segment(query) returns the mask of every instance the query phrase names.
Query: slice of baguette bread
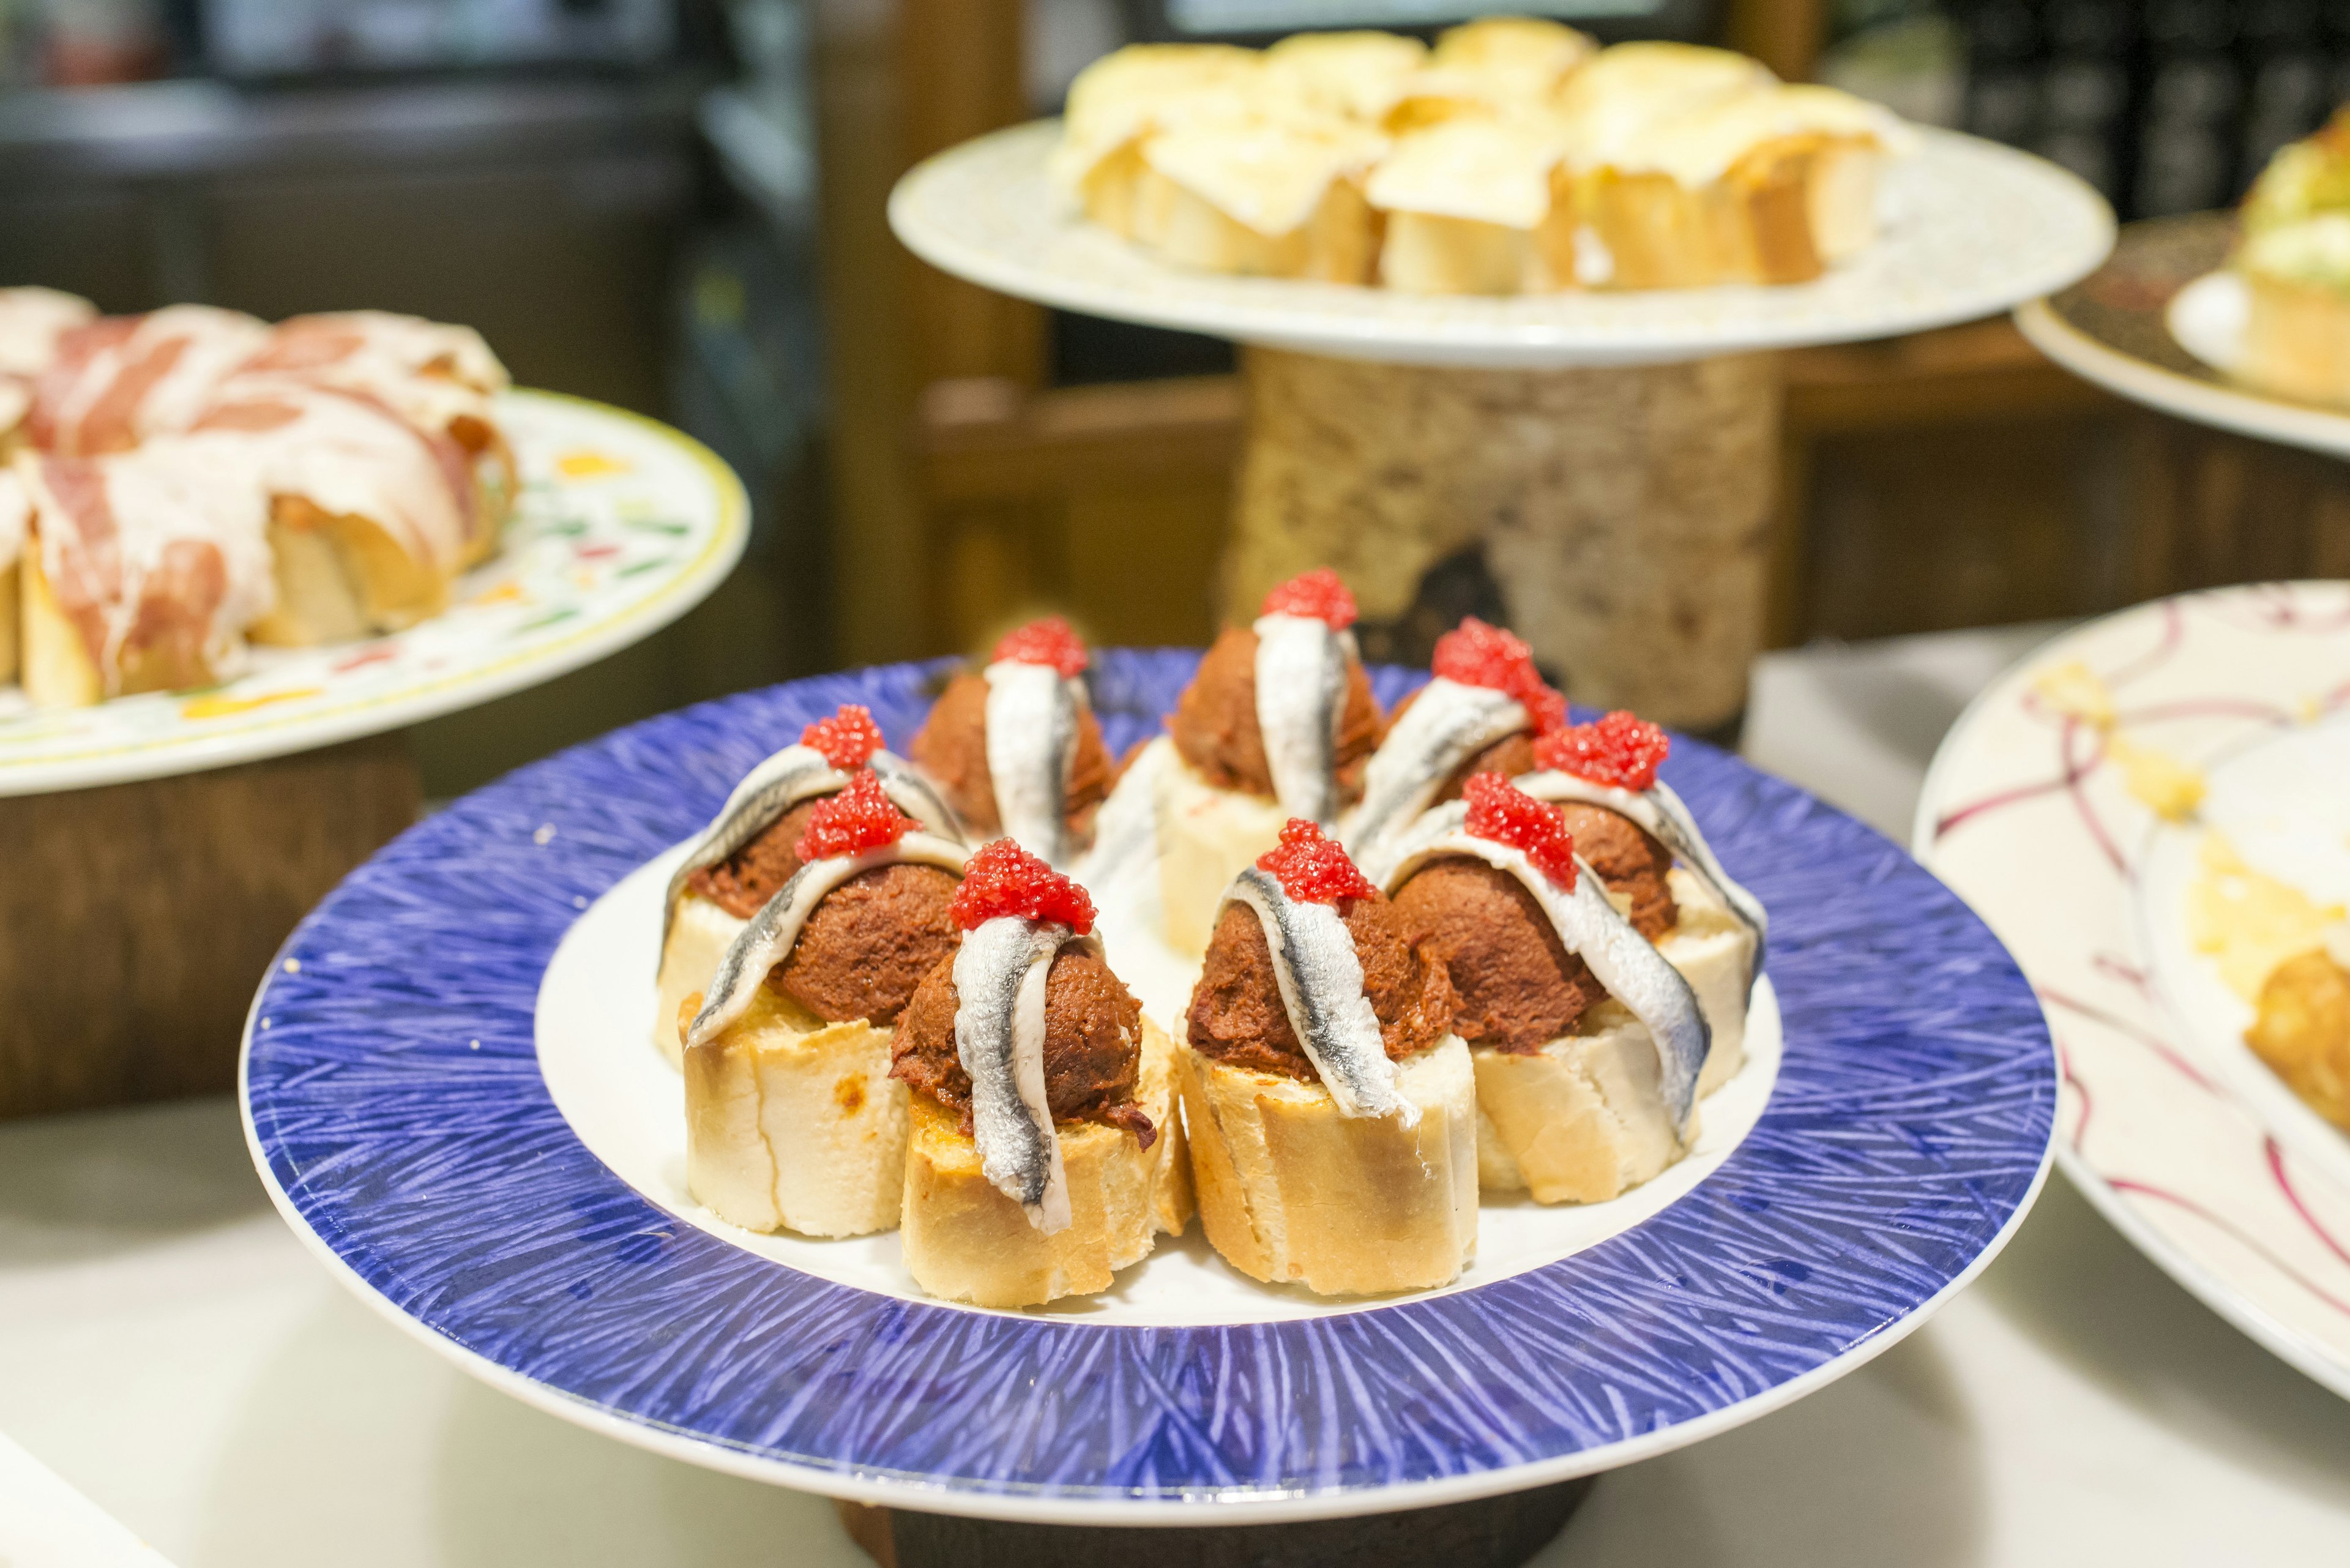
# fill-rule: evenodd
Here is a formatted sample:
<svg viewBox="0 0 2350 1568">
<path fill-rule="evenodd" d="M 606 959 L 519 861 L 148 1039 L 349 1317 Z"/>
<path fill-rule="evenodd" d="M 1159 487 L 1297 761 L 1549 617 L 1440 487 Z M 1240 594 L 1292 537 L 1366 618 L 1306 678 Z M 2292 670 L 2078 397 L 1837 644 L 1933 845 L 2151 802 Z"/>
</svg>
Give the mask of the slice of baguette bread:
<svg viewBox="0 0 2350 1568">
<path fill-rule="evenodd" d="M 1749 980 L 1754 951 L 1754 936 L 1701 879 L 1678 865 L 1668 873 L 1667 882 L 1680 912 L 1677 926 L 1654 945 L 1690 984 L 1710 1027 L 1709 1053 L 1700 1075 L 1698 1092 L 1702 1098 L 1736 1075 L 1743 1064 L 1748 1014 Z"/>
<path fill-rule="evenodd" d="M 1387 287 L 1410 293 L 1503 295 L 1558 290 L 1575 282 L 1575 223 L 1572 202 L 1554 200 L 1564 147 L 1555 125 L 1539 117 L 1493 118 L 1463 116 L 1403 138 L 1367 182 L 1366 197 L 1385 220 L 1378 275 Z"/>
<path fill-rule="evenodd" d="M 1507 1053 L 1482 1045 L 1470 1052 L 1475 1073 L 1480 1183 L 1494 1191 L 1528 1191 L 1539 1202 L 1592 1202 L 1611 1199 L 1653 1178 L 1686 1153 L 1659 1096 L 1658 1051 L 1648 1031 L 1623 1005 L 1611 1000 L 1593 1008 L 1573 1033 L 1529 1053 Z"/>
<path fill-rule="evenodd" d="M 684 1054 L 688 1183 L 695 1198 L 728 1222 L 758 1231 L 789 1231 L 809 1236 L 847 1238 L 896 1228 L 903 1189 L 910 1099 L 905 1085 L 890 1077 L 892 1032 L 863 1020 L 827 1024 L 773 988 L 761 984 L 743 1018 Z M 680 1029 L 701 1002 L 697 992 L 680 1008 Z"/>
<path fill-rule="evenodd" d="M 1141 1061 L 1136 1099 L 1159 1132 L 1148 1151 L 1132 1133 L 1088 1121 L 1056 1125 L 1073 1215 L 1070 1226 L 1048 1237 L 1033 1227 L 1019 1204 L 987 1181 L 976 1143 L 960 1129 L 961 1115 L 926 1095 L 913 1096 L 900 1234 L 906 1265 L 921 1288 L 935 1297 L 997 1308 L 1036 1306 L 1066 1296 L 1094 1294 L 1111 1286 L 1116 1272 L 1150 1253 L 1159 1232 L 1180 1234 L 1193 1210 L 1189 1166 L 1173 1088 L 1172 1044 L 1163 1032 L 1147 1018 L 1142 1023 Z"/>
<path fill-rule="evenodd" d="M 269 533 L 277 587 L 276 607 L 247 631 L 254 642 L 276 646 L 312 646 L 403 629 L 440 613 L 448 605 L 450 579 L 430 560 L 412 553 L 375 520 L 362 514 L 329 514 L 301 495 L 280 494 L 273 498 Z"/>
<path fill-rule="evenodd" d="M 1263 1282 L 1296 1282 L 1325 1295 L 1374 1294 L 1440 1286 L 1455 1279 L 1475 1251 L 1479 1182 L 1474 1073 L 1466 1046 L 1451 1037 L 1398 1065 L 1398 1088 L 1422 1114 L 1409 1130 L 1394 1117 L 1347 1117 L 1322 1085 L 1226 1064 L 1184 1046 L 1179 1051 L 1181 1089 L 1200 1211 L 1208 1240 L 1233 1268 Z"/>
<path fill-rule="evenodd" d="M 678 1018 L 686 998 L 705 989 L 728 948 L 748 923 L 689 889 L 680 897 L 657 967 L 657 1001 L 653 1030 L 654 1039 L 672 1065 L 682 1068 L 684 1053 Z"/>
<path fill-rule="evenodd" d="M 1205 953 L 1223 891 L 1237 873 L 1276 846 L 1287 816 L 1275 800 L 1212 786 L 1179 758 L 1172 759 L 1155 775 L 1153 802 L 1166 941 L 1178 951 L 1195 958 Z"/>
</svg>

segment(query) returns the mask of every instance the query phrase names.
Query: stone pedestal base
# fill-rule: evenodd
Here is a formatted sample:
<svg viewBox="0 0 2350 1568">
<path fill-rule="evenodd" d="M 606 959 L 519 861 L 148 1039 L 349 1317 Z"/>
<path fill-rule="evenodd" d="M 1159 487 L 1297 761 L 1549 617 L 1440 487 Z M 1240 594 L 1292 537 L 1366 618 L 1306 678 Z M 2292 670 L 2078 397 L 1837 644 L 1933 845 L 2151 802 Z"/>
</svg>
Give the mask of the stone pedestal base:
<svg viewBox="0 0 2350 1568">
<path fill-rule="evenodd" d="M 1744 704 L 1748 666 L 1762 638 L 1780 408 L 1777 359 L 1759 354 L 1669 365 L 1547 370 L 1478 369 L 1376 364 L 1251 347 L 1243 358 L 1250 405 L 1233 525 L 1220 583 L 1228 615 L 1243 619 L 1272 585 L 1309 567 L 1328 564 L 1347 578 L 1362 606 L 1366 656 L 1423 663 L 1433 638 L 1468 612 L 1507 620 L 1573 700 L 1703 732 L 1733 721 Z"/>
</svg>

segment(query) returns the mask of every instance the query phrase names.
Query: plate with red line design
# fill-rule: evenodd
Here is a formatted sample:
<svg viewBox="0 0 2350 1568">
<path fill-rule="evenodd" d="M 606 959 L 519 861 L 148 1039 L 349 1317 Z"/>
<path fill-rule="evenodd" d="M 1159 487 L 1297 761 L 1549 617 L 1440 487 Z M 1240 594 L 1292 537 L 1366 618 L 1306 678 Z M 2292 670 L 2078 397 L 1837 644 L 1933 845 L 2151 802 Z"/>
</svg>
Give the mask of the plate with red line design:
<svg viewBox="0 0 2350 1568">
<path fill-rule="evenodd" d="M 1915 825 L 1913 851 L 1984 917 L 2018 960 L 2045 1008 L 2060 1054 L 2057 1156 L 2068 1175 L 2131 1241 L 2222 1316 L 2308 1376 L 2350 1398 L 2350 582 L 2299 582 L 2226 588 L 2156 601 L 2079 628 L 2040 649 L 1984 691 L 1953 728 L 1929 769 Z"/>
</svg>

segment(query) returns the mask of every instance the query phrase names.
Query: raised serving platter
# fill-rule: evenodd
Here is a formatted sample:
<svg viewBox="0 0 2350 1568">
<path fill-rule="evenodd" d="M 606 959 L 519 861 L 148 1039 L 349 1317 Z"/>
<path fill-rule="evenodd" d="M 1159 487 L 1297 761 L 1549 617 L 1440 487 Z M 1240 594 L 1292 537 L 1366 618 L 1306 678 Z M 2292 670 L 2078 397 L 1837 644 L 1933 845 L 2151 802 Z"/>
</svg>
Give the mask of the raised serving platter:
<svg viewBox="0 0 2350 1568">
<path fill-rule="evenodd" d="M 2142 605 L 2065 634 L 1988 687 L 1946 738 L 1927 778 L 1915 826 L 1915 852 L 1970 900 L 2006 941 L 2048 1007 L 2063 1071 L 2056 1155 L 2074 1181 L 2140 1250 L 2230 1322 L 2317 1381 L 2350 1397 L 2350 1137 L 2301 1102 L 2244 1043 L 2253 1009 L 2225 984 L 2190 910 L 2214 835 L 2251 867 L 2324 906 L 2350 902 L 2350 583 L 2296 583 L 2228 588 Z"/>
<path fill-rule="evenodd" d="M 839 1496 L 931 1511 L 1074 1523 L 1235 1522 L 1374 1512 L 1515 1490 L 1672 1449 L 1799 1398 L 1891 1345 L 1981 1269 L 2020 1220 L 2044 1174 L 2056 1090 L 2040 1006 L 1987 929 L 1951 894 L 1869 829 L 1721 753 L 1684 741 L 1666 767 L 1730 869 L 1773 910 L 1771 973 L 1746 1073 L 1705 1104 L 1706 1142 L 1682 1169 L 1616 1203 L 1571 1210 L 1488 1201 L 1475 1272 L 1442 1292 L 1330 1302 L 1242 1280 L 1195 1239 L 1165 1245 L 1099 1300 L 1035 1314 L 971 1309 L 921 1299 L 895 1261 L 892 1238 L 834 1243 L 743 1235 L 699 1210 L 683 1188 L 676 1077 L 651 1044 L 653 937 L 662 863 L 755 761 L 843 701 L 866 703 L 901 749 L 922 719 L 941 666 L 896 666 L 793 683 L 653 719 L 523 770 L 428 818 L 352 877 L 294 935 L 254 1003 L 242 1086 L 254 1157 L 288 1221 L 338 1276 L 392 1321 L 501 1389 L 609 1435 L 712 1467 Z M 1112 752 L 1157 731 L 1198 656 L 1109 650 L 1098 655 L 1092 691 Z M 1376 686 L 1391 704 L 1415 678 L 1385 670 Z"/>
<path fill-rule="evenodd" d="M 246 671 L 211 690 L 127 697 L 77 710 L 34 710 L 15 686 L 0 686 L 0 796 L 36 794 L 173 775 L 323 747 L 479 704 L 570 671 L 644 638 L 698 604 L 731 570 L 747 540 L 748 502 L 732 470 L 698 442 L 662 424 L 608 406 L 541 390 L 501 393 L 497 415 L 515 452 L 522 484 L 497 556 L 461 578 L 447 612 L 405 631 L 361 642 L 298 649 L 254 649 Z"/>
<path fill-rule="evenodd" d="M 932 157 L 904 176 L 890 197 L 889 218 L 897 235 L 924 261 L 988 288 L 1074 311 L 1325 355 L 1399 363 L 1533 368 L 1667 362 L 1743 351 L 1876 338 L 1974 319 L 2070 285 L 2101 262 L 2113 244 L 2114 220 L 2104 199 L 2076 176 L 2032 155 L 1953 132 L 1921 129 L 1916 154 L 1888 163 L 1880 194 L 1881 239 L 1860 257 L 1810 284 L 1643 291 L 1589 290 L 1511 297 L 1418 296 L 1376 288 L 1189 272 L 1173 267 L 1086 220 L 1045 174 L 1060 123 L 1043 120 L 993 133 Z"/>
</svg>

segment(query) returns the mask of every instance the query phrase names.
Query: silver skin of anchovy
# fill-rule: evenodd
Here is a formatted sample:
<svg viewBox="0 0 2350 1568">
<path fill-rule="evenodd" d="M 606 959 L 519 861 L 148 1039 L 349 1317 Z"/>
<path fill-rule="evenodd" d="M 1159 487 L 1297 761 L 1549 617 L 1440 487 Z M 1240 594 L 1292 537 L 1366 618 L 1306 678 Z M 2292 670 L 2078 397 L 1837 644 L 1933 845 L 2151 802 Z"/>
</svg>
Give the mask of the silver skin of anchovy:
<svg viewBox="0 0 2350 1568">
<path fill-rule="evenodd" d="M 1547 770 L 1523 775 L 1513 781 L 1518 788 L 1537 799 L 1554 803 L 1568 801 L 1616 810 L 1660 841 L 1721 897 L 1733 916 L 1754 935 L 1755 948 L 1749 971 L 1749 998 L 1766 958 L 1768 918 L 1762 904 L 1725 872 L 1680 797 L 1661 781 L 1641 793 L 1594 783 L 1563 772 Z"/>
<path fill-rule="evenodd" d="M 1360 960 L 1351 934 L 1333 905 L 1290 898 L 1274 875 L 1253 866 L 1242 871 L 1225 890 L 1222 904 L 1242 903 L 1255 912 L 1267 940 L 1280 995 L 1292 1029 L 1340 1114 L 1348 1116 L 1397 1116 L 1404 1128 L 1417 1126 L 1420 1110 L 1396 1089 L 1394 1063 L 1387 1056 L 1378 1019 L 1365 992 Z"/>
<path fill-rule="evenodd" d="M 985 1179 L 1000 1192 L 1020 1204 L 1031 1226 L 1045 1236 L 1066 1230 L 1073 1220 L 1063 1156 L 1047 1097 L 1044 1064 L 1047 981 L 1052 960 L 1065 945 L 1095 946 L 1057 923 L 1000 916 L 983 922 L 965 935 L 952 962 L 958 1004 L 954 1023 L 957 1055 L 971 1082 L 973 1133 Z"/>
<path fill-rule="evenodd" d="M 1428 861 L 1447 856 L 1476 858 L 1515 877 L 1541 906 L 1566 951 L 1582 959 L 1611 996 L 1623 1002 L 1648 1030 L 1659 1054 L 1659 1095 L 1682 1140 L 1687 1142 L 1699 1077 L 1711 1046 L 1711 1030 L 1689 981 L 1608 901 L 1602 880 L 1578 856 L 1575 889 L 1563 890 L 1515 847 L 1476 837 L 1465 832 L 1465 805 L 1451 802 L 1423 818 L 1386 885 L 1397 889 Z"/>
<path fill-rule="evenodd" d="M 827 894 L 865 871 L 894 864 L 928 864 L 961 876 L 969 856 L 964 846 L 922 831 L 907 833 L 893 844 L 853 857 L 829 857 L 804 863 L 733 938 L 705 989 L 702 1006 L 690 1024 L 684 1044 L 689 1050 L 709 1040 L 743 1015 L 770 971 L 789 955 L 811 913 Z"/>
<path fill-rule="evenodd" d="M 662 942 L 664 950 L 679 900 L 692 873 L 726 861 L 801 802 L 846 788 L 852 779 L 813 748 L 795 743 L 764 759 L 739 783 L 716 817 L 695 839 L 670 879 L 664 899 Z M 931 831 L 959 843 L 966 837 L 959 817 L 928 781 L 911 764 L 885 751 L 875 753 L 868 762 L 893 803 Z"/>
<path fill-rule="evenodd" d="M 1259 640 L 1254 663 L 1256 716 L 1275 798 L 1285 814 L 1331 827 L 1337 814 L 1336 751 L 1347 686 L 1347 659 L 1353 639 L 1315 618 L 1273 614 L 1262 617 L 1253 625 Z"/>
<path fill-rule="evenodd" d="M 1084 692 L 1081 681 L 1063 677 L 1053 666 L 1003 660 L 987 665 L 984 739 L 987 765 L 1003 833 L 1058 870 L 1066 867 L 1074 854 L 1066 824 L 1066 794 L 1074 763 Z"/>
<path fill-rule="evenodd" d="M 1440 675 L 1422 688 L 1367 761 L 1362 800 L 1347 818 L 1342 838 L 1360 867 L 1365 854 L 1403 830 L 1426 809 L 1451 774 L 1477 752 L 1530 726 L 1530 719 L 1523 703 L 1503 691 L 1455 682 Z"/>
</svg>

